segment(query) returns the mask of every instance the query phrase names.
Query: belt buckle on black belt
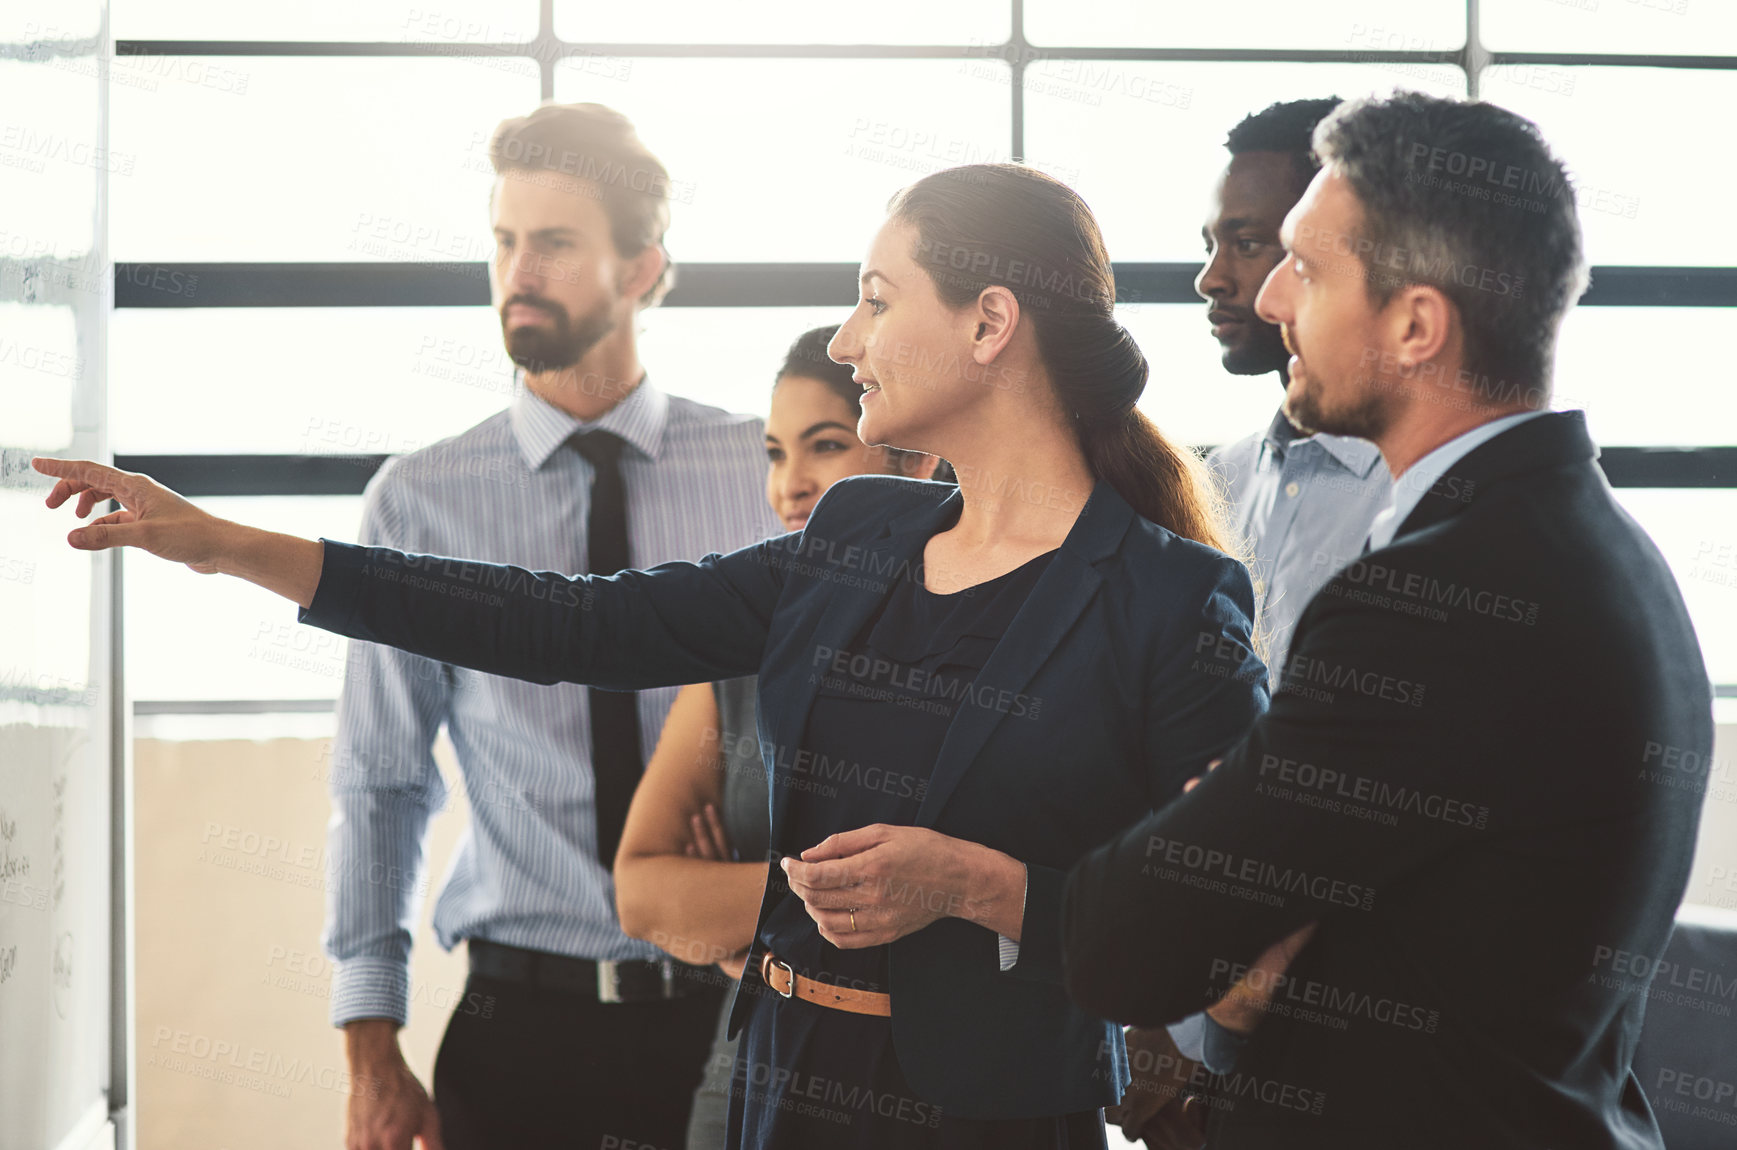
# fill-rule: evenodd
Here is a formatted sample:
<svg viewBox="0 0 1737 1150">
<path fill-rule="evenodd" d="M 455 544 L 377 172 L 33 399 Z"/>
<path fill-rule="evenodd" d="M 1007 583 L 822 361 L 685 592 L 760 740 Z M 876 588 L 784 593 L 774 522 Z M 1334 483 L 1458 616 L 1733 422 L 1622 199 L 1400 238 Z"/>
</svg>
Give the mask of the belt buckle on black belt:
<svg viewBox="0 0 1737 1150">
<path fill-rule="evenodd" d="M 612 960 L 598 960 L 596 964 L 597 978 L 597 998 L 600 1003 L 619 1003 L 630 1001 L 622 996 L 620 967 L 628 964 Z M 666 1000 L 676 997 L 674 960 L 666 958 L 661 960 L 631 960 L 633 966 L 656 966 L 661 976 L 662 988 L 661 997 Z"/>
</svg>

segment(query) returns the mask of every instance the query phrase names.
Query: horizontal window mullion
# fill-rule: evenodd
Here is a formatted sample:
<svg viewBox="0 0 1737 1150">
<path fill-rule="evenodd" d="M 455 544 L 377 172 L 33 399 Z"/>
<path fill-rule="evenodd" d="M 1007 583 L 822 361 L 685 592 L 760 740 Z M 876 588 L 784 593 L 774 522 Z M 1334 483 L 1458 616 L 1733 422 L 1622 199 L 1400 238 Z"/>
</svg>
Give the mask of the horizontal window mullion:
<svg viewBox="0 0 1737 1150">
<path fill-rule="evenodd" d="M 485 42 L 134 40 L 116 42 L 116 56 L 299 56 L 322 57 L 413 56 L 520 56 L 541 59 L 574 56 L 642 57 L 839 58 L 863 59 L 962 58 L 1015 59 L 1024 63 L 1046 60 L 1095 60 L 1167 62 L 1414 64 L 1461 64 L 1466 54 L 1465 49 L 1423 50 L 1188 48 L 1093 46 L 1041 47 L 1010 41 L 999 44 L 694 44 L 560 41 L 543 39 L 523 42 Z"/>
<path fill-rule="evenodd" d="M 405 41 L 344 42 L 340 41 L 161 40 L 117 40 L 115 56 L 232 56 L 347 57 L 401 56 L 429 57 L 508 56 L 542 59 L 594 56 L 623 57 L 684 57 L 909 59 L 998 57 L 1006 54 L 1012 45 L 747 44 L 583 43 L 543 38 L 525 42 Z M 1408 60 L 1423 54 L 1393 53 Z"/>
<path fill-rule="evenodd" d="M 342 263 L 118 263 L 115 268 L 116 308 L 198 307 L 265 307 L 476 306 L 489 304 L 487 265 L 479 262 Z M 765 264 L 720 262 L 676 264 L 676 283 L 664 306 L 849 306 L 856 301 L 856 265 L 840 263 Z M 1592 268 L 1592 286 L 1581 302 L 1584 306 L 1737 307 L 1737 268 L 1607 266 Z M 1198 303 L 1192 284 L 1200 267 L 1194 263 L 1127 262 L 1114 265 L 1121 303 Z"/>
<path fill-rule="evenodd" d="M 332 57 L 410 56 L 419 57 L 507 56 L 540 59 L 592 55 L 632 57 L 851 58 L 1019 58 L 1025 61 L 1057 59 L 1171 62 L 1409 63 L 1464 64 L 1467 49 L 1427 50 L 1189 48 L 1100 46 L 1035 46 L 1012 40 L 1002 44 L 699 44 L 565 41 L 550 37 L 524 42 L 401 41 L 121 40 L 115 44 L 115 56 L 297 56 Z M 1737 70 L 1737 55 L 1679 55 L 1497 51 L 1484 58 L 1488 65 L 1605 66 Z"/>
<path fill-rule="evenodd" d="M 300 56 L 324 57 L 431 56 L 501 56 L 532 57 L 538 54 L 543 41 L 500 42 L 430 41 L 288 41 L 212 40 L 117 40 L 113 57 L 117 59 L 139 56 Z"/>
<path fill-rule="evenodd" d="M 1605 53 L 1559 53 L 1528 51 L 1497 51 L 1489 54 L 1488 65 L 1531 65 L 1564 67 L 1591 66 L 1728 70 L 1737 69 L 1737 55 L 1656 55 Z"/>
<path fill-rule="evenodd" d="M 119 454 L 114 457 L 115 466 L 125 471 L 142 472 L 166 486 L 188 497 L 240 496 L 350 496 L 362 494 L 368 481 L 389 456 L 382 454 L 330 455 L 272 455 Z"/>
<path fill-rule="evenodd" d="M 388 456 L 383 454 L 327 455 L 267 455 L 125 454 L 115 456 L 115 465 L 125 470 L 142 472 L 190 497 L 235 496 L 358 495 Z M 1706 489 L 1737 488 L 1737 446 L 1638 447 L 1608 446 L 1601 448 L 1600 463 L 1613 487 L 1633 488 Z"/>
</svg>

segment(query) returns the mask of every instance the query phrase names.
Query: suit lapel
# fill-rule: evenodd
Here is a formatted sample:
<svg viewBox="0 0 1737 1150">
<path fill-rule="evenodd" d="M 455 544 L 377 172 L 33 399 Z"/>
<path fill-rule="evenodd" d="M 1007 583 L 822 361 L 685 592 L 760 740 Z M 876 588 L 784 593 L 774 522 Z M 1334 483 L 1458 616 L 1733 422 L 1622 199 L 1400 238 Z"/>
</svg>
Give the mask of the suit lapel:
<svg viewBox="0 0 1737 1150">
<path fill-rule="evenodd" d="M 982 691 L 982 704 L 970 698 L 963 700 L 950 725 L 932 771 L 928 788 L 917 813 L 916 826 L 933 826 L 947 800 L 1009 709 L 1001 700 L 1021 692 L 1061 644 L 1103 582 L 1094 563 L 1115 550 L 1134 517 L 1132 509 L 1110 485 L 1099 480 L 1078 519 L 974 681 L 973 697 Z"/>
<path fill-rule="evenodd" d="M 1000 701 L 1020 693 L 1058 646 L 1098 589 L 1102 580 L 1097 570 L 1065 547 L 1051 561 L 974 682 L 972 696 L 961 700 L 934 765 L 927 791 L 917 813 L 916 826 L 932 826 L 947 800 L 1006 712 Z"/>
<path fill-rule="evenodd" d="M 1586 428 L 1584 411 L 1553 412 L 1519 423 L 1482 444 L 1455 462 L 1419 501 L 1395 533 L 1395 539 L 1422 530 L 1449 519 L 1466 508 L 1493 485 L 1514 475 L 1576 463 L 1591 463 L 1599 454 Z"/>
<path fill-rule="evenodd" d="M 816 548 L 808 561 L 827 569 L 837 581 L 815 626 L 805 642 L 790 648 L 804 661 L 800 669 L 793 668 L 785 690 L 770 709 L 762 707 L 768 728 L 760 734 L 773 748 L 771 811 L 774 827 L 780 826 L 791 788 L 780 784 L 779 774 L 794 757 L 806 727 L 808 715 L 818 690 L 820 674 L 813 657 L 818 648 L 846 649 L 874 609 L 885 600 L 900 574 L 920 564 L 924 545 L 943 523 L 955 520 L 963 499 L 956 489 L 940 503 L 917 508 L 889 520 L 878 537 L 864 546 Z"/>
</svg>

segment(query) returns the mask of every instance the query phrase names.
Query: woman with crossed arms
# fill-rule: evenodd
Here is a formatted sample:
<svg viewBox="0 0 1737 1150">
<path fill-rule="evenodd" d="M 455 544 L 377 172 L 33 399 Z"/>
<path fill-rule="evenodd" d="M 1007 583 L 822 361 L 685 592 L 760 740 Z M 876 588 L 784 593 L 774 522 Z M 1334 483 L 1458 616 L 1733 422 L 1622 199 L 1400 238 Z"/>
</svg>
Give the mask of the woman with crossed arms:
<svg viewBox="0 0 1737 1150">
<path fill-rule="evenodd" d="M 70 534 L 75 548 L 136 545 L 204 572 L 236 574 L 299 603 L 303 622 L 490 673 L 627 690 L 759 675 L 759 740 L 768 771 L 773 854 L 731 1023 L 742 1032 L 731 1092 L 730 1145 L 764 1147 L 1104 1147 L 1103 1107 L 1116 1103 L 1130 1078 L 1121 1029 L 1074 1006 L 1062 988 L 1060 900 L 1067 869 L 1091 849 L 1171 798 L 1240 736 L 1267 703 L 1266 671 L 1249 644 L 1254 597 L 1246 568 L 1223 553 L 1209 494 L 1190 454 L 1171 445 L 1135 406 L 1149 375 L 1144 355 L 1113 315 L 1114 277 L 1092 213 L 1066 185 L 1018 165 L 975 165 L 932 173 L 895 196 L 861 270 L 859 302 L 829 348 L 863 386 L 860 439 L 941 456 L 955 465 L 959 486 L 888 476 L 851 476 L 828 489 L 803 529 L 727 554 L 608 576 L 566 576 L 290 537 L 218 520 L 147 479 L 90 463 L 40 460 L 37 468 L 60 479 L 47 502 L 119 500 L 124 508 Z"/>
<path fill-rule="evenodd" d="M 698 967 L 715 963 L 733 980 L 741 978 L 765 881 L 769 842 L 767 778 L 756 728 L 757 680 L 751 676 L 681 688 L 631 802 L 613 869 L 618 914 L 624 930 Z M 776 376 L 765 428 L 768 502 L 788 531 L 801 532 L 821 495 L 837 480 L 860 474 L 897 474 L 951 481 L 952 467 L 935 457 L 865 444 L 857 435 L 862 392 L 849 365 L 832 361 L 825 351 L 839 329 L 833 325 L 808 330 L 793 342 Z M 737 1043 L 727 1035 L 730 1010 L 726 1001 L 702 1083 L 696 1091 L 688 1128 L 687 1150 L 720 1150 L 726 1143 L 728 1096 Z"/>
</svg>

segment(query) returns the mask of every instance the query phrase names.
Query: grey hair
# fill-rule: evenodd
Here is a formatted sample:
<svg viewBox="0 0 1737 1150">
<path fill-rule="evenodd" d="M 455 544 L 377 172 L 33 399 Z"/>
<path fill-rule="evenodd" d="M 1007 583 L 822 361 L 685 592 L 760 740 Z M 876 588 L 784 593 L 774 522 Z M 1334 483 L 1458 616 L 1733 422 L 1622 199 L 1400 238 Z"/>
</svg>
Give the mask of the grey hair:
<svg viewBox="0 0 1737 1150">
<path fill-rule="evenodd" d="M 1568 173 L 1532 122 L 1496 105 L 1403 92 L 1388 98 L 1365 98 L 1343 104 L 1315 127 L 1314 146 L 1325 167 L 1345 178 L 1361 204 L 1363 218 L 1353 246 L 1362 264 L 1371 301 L 1382 306 L 1405 284 L 1425 284 L 1439 289 L 1459 310 L 1464 331 L 1464 369 L 1479 385 L 1473 390 L 1490 404 L 1542 406 L 1548 399 L 1560 322 L 1588 285 L 1575 193 Z"/>
</svg>

